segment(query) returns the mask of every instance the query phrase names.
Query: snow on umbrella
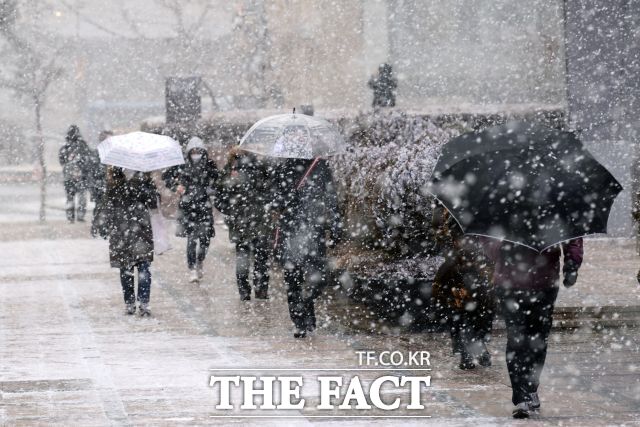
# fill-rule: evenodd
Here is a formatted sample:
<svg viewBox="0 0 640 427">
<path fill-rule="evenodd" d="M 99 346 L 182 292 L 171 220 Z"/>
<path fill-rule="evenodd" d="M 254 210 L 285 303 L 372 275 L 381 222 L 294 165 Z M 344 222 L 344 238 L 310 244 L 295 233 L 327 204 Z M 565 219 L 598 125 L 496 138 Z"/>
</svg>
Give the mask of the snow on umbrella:
<svg viewBox="0 0 640 427">
<path fill-rule="evenodd" d="M 167 136 L 141 132 L 134 132 L 126 134 L 113 136 L 106 139 L 97 146 L 101 163 L 137 171 L 148 172 L 177 165 L 184 164 L 183 154 L 179 143 Z"/>
<path fill-rule="evenodd" d="M 466 234 L 482 235 L 507 240 L 541 251 L 560 242 L 595 233 L 606 233 L 607 222 L 612 204 L 622 188 L 618 182 L 584 147 L 573 133 L 560 131 L 538 124 L 522 122 L 510 122 L 504 125 L 490 127 L 479 133 L 471 132 L 455 138 L 446 144 L 425 190 L 437 197 L 452 214 Z"/>
<path fill-rule="evenodd" d="M 311 159 L 317 157 L 325 157 L 343 153 L 345 144 L 344 140 L 338 131 L 328 122 L 317 117 L 300 114 L 284 114 L 271 116 L 258 121 L 249 129 L 240 142 L 239 147 L 243 150 L 270 157 Z"/>
</svg>

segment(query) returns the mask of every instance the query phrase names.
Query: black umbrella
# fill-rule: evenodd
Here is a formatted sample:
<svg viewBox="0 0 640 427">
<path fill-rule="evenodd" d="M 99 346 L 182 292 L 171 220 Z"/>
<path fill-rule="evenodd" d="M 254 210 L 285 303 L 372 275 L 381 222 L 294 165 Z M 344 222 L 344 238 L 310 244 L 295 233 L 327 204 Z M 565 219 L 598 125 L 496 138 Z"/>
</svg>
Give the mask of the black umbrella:
<svg viewBox="0 0 640 427">
<path fill-rule="evenodd" d="M 595 233 L 606 233 L 608 218 L 612 204 L 622 187 L 606 168 L 593 158 L 573 133 L 556 130 L 539 124 L 522 122 L 509 122 L 503 125 L 490 127 L 481 132 L 465 133 L 445 145 L 426 190 L 437 197 L 451 213 L 465 233 L 493 237 L 518 243 L 539 251 L 560 242 Z"/>
</svg>

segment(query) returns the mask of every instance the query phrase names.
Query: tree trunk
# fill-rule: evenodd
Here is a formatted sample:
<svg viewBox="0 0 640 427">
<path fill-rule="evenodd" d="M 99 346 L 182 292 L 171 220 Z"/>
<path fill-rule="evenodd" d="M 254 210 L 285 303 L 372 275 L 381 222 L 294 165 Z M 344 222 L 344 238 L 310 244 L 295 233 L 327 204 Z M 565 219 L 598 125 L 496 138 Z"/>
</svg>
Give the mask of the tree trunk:
<svg viewBox="0 0 640 427">
<path fill-rule="evenodd" d="M 35 120 L 37 135 L 36 134 L 37 141 L 37 149 L 40 172 L 40 203 L 39 218 L 40 222 L 46 221 L 46 215 L 45 211 L 46 201 L 46 184 L 47 174 L 45 158 L 45 143 L 42 131 L 41 110 L 41 102 L 39 98 L 34 99 Z"/>
</svg>

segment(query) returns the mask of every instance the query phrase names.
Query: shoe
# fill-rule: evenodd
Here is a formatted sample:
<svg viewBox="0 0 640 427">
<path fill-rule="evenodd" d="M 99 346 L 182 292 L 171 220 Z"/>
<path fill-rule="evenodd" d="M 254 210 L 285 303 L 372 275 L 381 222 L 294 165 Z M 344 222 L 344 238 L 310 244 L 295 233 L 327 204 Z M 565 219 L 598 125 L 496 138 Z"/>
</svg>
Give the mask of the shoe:
<svg viewBox="0 0 640 427">
<path fill-rule="evenodd" d="M 531 409 L 529 403 L 527 402 L 522 402 L 518 404 L 517 404 L 515 408 L 512 412 L 512 415 L 514 419 L 525 419 L 529 418 Z"/>
<path fill-rule="evenodd" d="M 531 409 L 536 410 L 540 409 L 541 405 L 537 392 L 532 392 L 534 393 L 530 393 L 530 404 L 529 404 Z"/>
<path fill-rule="evenodd" d="M 198 280 L 202 279 L 203 277 L 203 268 L 202 263 L 197 263 L 196 267 L 196 271 Z"/>
<path fill-rule="evenodd" d="M 77 218 L 77 222 L 85 222 L 85 219 L 83 218 Z"/>
<path fill-rule="evenodd" d="M 490 367 L 492 364 L 491 358 L 491 354 L 485 349 L 482 353 L 478 359 L 478 362 L 481 366 L 486 367 Z"/>
<path fill-rule="evenodd" d="M 139 308 L 139 313 L 140 317 L 151 316 L 151 312 L 148 303 L 140 303 Z"/>
<path fill-rule="evenodd" d="M 249 301 L 251 300 L 251 296 L 250 293 L 240 293 L 240 300 L 243 301 Z"/>
<path fill-rule="evenodd" d="M 296 329 L 293 335 L 295 339 L 305 338 L 307 334 L 307 331 L 303 329 Z"/>
<path fill-rule="evenodd" d="M 461 360 L 459 364 L 459 368 L 462 370 L 469 370 L 474 369 L 477 367 L 476 366 L 473 359 L 471 355 L 465 352 L 464 351 L 461 355 Z"/>
<path fill-rule="evenodd" d="M 194 268 L 191 272 L 189 280 L 191 283 L 195 283 L 199 281 L 199 275 L 197 270 L 195 269 Z"/>
<path fill-rule="evenodd" d="M 125 311 L 127 315 L 134 315 L 136 311 L 136 304 L 134 303 L 129 303 L 125 304 Z"/>
<path fill-rule="evenodd" d="M 269 299 L 268 292 L 265 290 L 256 290 L 255 293 L 255 298 L 258 299 L 266 300 Z"/>
</svg>

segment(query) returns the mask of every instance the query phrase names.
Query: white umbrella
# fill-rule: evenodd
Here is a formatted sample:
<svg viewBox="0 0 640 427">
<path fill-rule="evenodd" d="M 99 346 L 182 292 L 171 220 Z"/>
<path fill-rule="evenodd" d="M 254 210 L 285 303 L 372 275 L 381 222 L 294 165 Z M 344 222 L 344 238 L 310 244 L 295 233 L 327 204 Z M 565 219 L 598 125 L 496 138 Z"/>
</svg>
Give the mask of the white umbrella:
<svg viewBox="0 0 640 427">
<path fill-rule="evenodd" d="M 345 144 L 344 139 L 333 125 L 326 121 L 317 117 L 294 113 L 270 116 L 255 123 L 246 133 L 239 144 L 239 148 L 262 155 L 272 157 L 310 159 L 316 157 L 323 157 L 335 155 L 344 152 Z"/>
<path fill-rule="evenodd" d="M 184 164 L 184 160 L 181 148 L 178 142 L 167 136 L 141 132 L 134 132 L 126 134 L 113 136 L 106 139 L 97 146 L 101 163 L 137 171 L 147 172 L 177 165 Z"/>
</svg>

